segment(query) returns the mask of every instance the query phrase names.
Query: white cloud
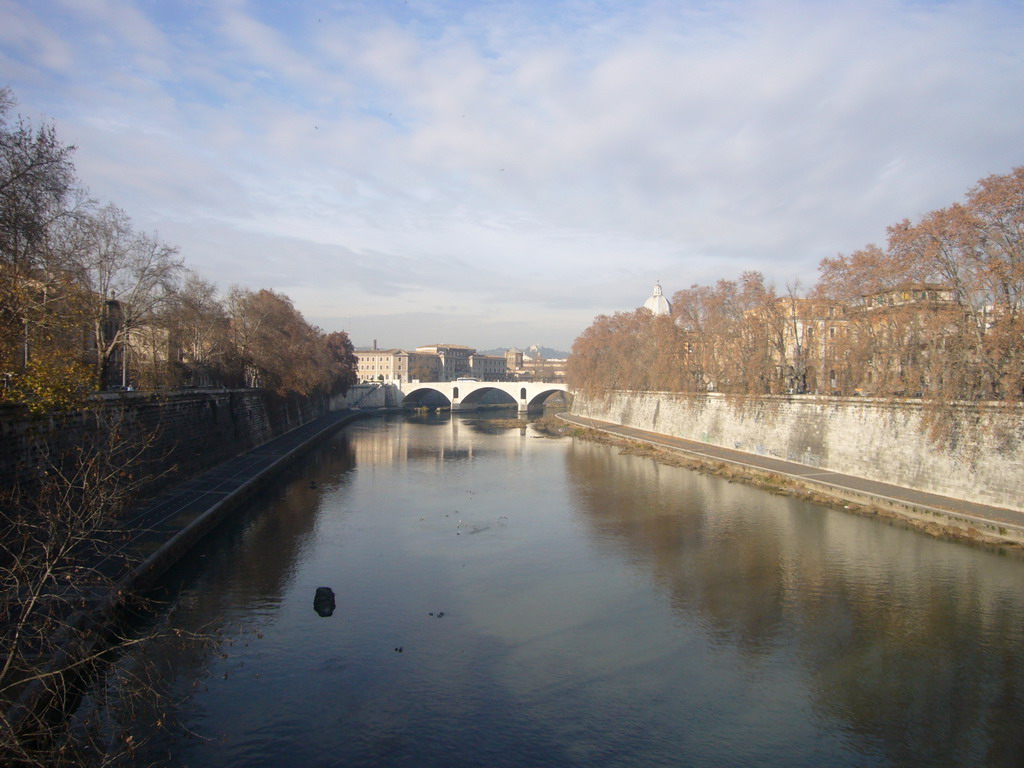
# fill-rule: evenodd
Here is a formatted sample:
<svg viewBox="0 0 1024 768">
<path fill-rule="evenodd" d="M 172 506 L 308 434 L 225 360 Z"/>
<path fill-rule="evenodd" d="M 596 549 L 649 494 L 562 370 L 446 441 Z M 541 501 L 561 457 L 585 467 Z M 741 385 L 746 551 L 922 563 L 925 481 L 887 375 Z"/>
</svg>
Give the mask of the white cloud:
<svg viewBox="0 0 1024 768">
<path fill-rule="evenodd" d="M 11 22 L 0 33 L 0 61 L 11 63 L 12 87 L 23 104 L 54 115 L 64 139 L 79 144 L 78 167 L 90 188 L 129 210 L 139 226 L 173 238 L 202 273 L 217 280 L 285 290 L 311 318 L 366 317 L 399 333 L 387 312 L 410 321 L 409 335 L 459 325 L 479 347 L 534 341 L 566 347 L 594 315 L 639 305 L 656 278 L 670 290 L 759 268 L 780 285 L 797 278 L 810 285 L 820 258 L 884 238 L 885 225 L 955 201 L 976 179 L 1020 165 L 1024 56 L 1019 47 L 1024 11 L 999 2 L 885 0 L 832 4 L 743 0 L 727 3 L 496 3 L 419 2 L 328 7 L 318 3 L 231 2 L 153 6 L 121 0 L 68 4 L 26 1 L 2 6 Z M 494 338 L 518 317 L 525 332 L 510 339 Z M 457 307 L 455 319 L 437 317 L 436 306 Z"/>
<path fill-rule="evenodd" d="M 57 32 L 50 29 L 44 20 L 13 0 L 3 0 L 0 4 L 0 18 L 4 19 L 0 27 L 0 43 L 2 47 L 1 55 L 5 65 L 3 71 L 13 73 L 18 70 L 29 80 L 33 80 L 32 67 L 50 71 L 65 71 L 72 60 L 71 47 Z M 21 63 L 24 58 L 31 58 L 31 64 L 22 68 Z"/>
</svg>

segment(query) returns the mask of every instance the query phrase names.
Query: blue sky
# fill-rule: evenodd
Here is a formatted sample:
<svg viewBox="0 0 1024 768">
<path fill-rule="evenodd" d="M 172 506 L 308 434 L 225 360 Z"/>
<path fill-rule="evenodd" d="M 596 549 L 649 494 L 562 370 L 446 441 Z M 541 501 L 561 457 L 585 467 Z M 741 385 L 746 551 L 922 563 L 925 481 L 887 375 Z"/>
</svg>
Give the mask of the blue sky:
<svg viewBox="0 0 1024 768">
<path fill-rule="evenodd" d="M 94 196 L 126 209 L 136 226 L 178 246 L 191 267 L 220 286 L 266 287 L 287 293 L 309 320 L 328 330 L 348 329 L 357 345 L 403 346 L 444 342 L 486 347 L 537 344 L 567 349 L 595 315 L 639 307 L 659 279 L 667 292 L 759 269 L 781 290 L 795 281 L 813 285 L 820 259 L 884 240 L 886 226 L 958 200 L 979 178 L 1024 164 L 1024 3 L 979 0 L 816 2 L 794 0 L 458 2 L 451 0 L 278 1 L 262 0 L 0 0 L 0 84 L 10 85 L 26 118 L 54 120 L 62 139 L 77 146 L 76 166 Z"/>
</svg>

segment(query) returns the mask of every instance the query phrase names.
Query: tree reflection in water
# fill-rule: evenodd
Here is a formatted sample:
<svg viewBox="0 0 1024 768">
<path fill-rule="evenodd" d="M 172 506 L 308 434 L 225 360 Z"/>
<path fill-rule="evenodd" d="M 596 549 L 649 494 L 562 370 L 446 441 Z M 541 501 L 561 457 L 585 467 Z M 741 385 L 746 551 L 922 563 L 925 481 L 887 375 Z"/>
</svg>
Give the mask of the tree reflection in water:
<svg viewBox="0 0 1024 768">
<path fill-rule="evenodd" d="M 919 533 L 721 480 L 614 453 L 603 446 L 579 444 L 566 454 L 566 468 L 593 536 L 624 548 L 668 596 L 676 611 L 705 625 L 719 643 L 731 645 L 751 669 L 779 649 L 794 655 L 806 674 L 815 710 L 825 717 L 843 722 L 850 733 L 875 742 L 898 765 L 1018 765 L 1024 756 L 1024 619 L 1024 563 L 1020 556 L 929 538 Z"/>
</svg>

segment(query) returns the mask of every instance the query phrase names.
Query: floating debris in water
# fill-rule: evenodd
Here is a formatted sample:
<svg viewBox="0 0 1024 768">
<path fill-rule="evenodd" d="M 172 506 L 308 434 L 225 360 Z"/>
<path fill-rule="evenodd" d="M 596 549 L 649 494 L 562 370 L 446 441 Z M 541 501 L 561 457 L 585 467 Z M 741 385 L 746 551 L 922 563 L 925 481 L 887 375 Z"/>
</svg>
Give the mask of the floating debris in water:
<svg viewBox="0 0 1024 768">
<path fill-rule="evenodd" d="M 319 616 L 324 617 L 332 616 L 336 606 L 335 596 L 332 589 L 328 587 L 317 587 L 313 604 L 314 609 Z"/>
</svg>

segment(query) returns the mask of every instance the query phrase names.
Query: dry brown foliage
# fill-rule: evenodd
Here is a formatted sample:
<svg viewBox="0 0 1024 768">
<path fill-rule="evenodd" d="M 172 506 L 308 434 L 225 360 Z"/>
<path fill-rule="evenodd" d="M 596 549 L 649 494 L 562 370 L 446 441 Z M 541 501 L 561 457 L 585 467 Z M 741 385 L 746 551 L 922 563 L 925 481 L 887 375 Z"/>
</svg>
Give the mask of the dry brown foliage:
<svg viewBox="0 0 1024 768">
<path fill-rule="evenodd" d="M 1024 395 L 1024 166 L 980 180 L 962 202 L 927 214 L 916 222 L 905 220 L 889 228 L 886 248 L 872 244 L 852 253 L 821 260 L 818 283 L 805 296 L 794 286 L 781 296 L 756 271 L 709 286 L 695 285 L 674 294 L 672 322 L 643 310 L 599 317 L 576 340 L 568 366 L 567 382 L 592 396 L 615 390 L 731 393 L 741 395 L 804 393 L 922 398 L 927 404 L 926 415 L 937 440 L 947 439 L 963 403 L 984 400 L 1020 401 Z"/>
</svg>

